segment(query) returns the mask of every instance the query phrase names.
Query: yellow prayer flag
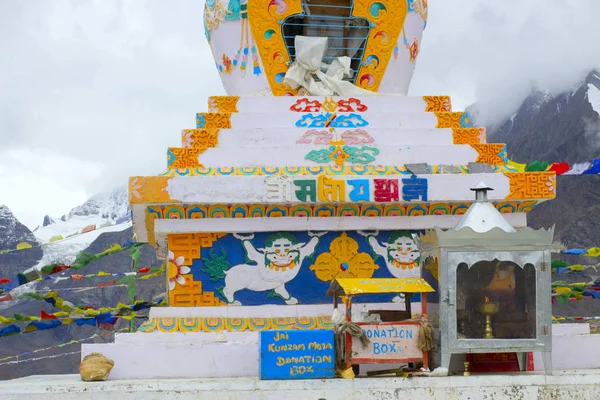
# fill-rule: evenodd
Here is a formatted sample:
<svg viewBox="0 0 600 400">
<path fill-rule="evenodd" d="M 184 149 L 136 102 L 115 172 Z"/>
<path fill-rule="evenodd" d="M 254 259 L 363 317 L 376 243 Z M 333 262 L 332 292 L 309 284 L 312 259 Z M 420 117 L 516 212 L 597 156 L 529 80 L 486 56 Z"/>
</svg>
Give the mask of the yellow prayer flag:
<svg viewBox="0 0 600 400">
<path fill-rule="evenodd" d="M 567 287 L 557 287 L 554 289 L 556 293 L 561 295 L 566 294 L 572 293 L 571 292 L 571 288 Z"/>
<path fill-rule="evenodd" d="M 589 249 L 588 248 L 586 256 L 593 257 L 600 257 L 600 248 L 598 247 L 594 247 Z"/>
<path fill-rule="evenodd" d="M 101 312 L 97 310 L 91 309 L 86 309 L 84 313 L 84 315 L 89 316 L 95 316 L 100 314 Z"/>
<path fill-rule="evenodd" d="M 527 166 L 526 164 L 518 163 L 511 160 L 509 160 L 508 163 L 509 166 L 521 173 L 525 172 L 525 170 Z"/>
<path fill-rule="evenodd" d="M 12 323 L 17 321 L 13 318 L 8 318 L 0 315 L 0 323 L 5 324 L 7 324 Z"/>
</svg>

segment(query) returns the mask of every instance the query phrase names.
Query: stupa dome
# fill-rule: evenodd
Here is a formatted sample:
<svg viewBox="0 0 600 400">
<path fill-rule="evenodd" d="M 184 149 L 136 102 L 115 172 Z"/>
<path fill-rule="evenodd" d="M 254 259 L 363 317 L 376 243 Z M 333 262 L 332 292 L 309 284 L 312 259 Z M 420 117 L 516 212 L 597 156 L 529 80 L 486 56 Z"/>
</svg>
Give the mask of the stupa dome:
<svg viewBox="0 0 600 400">
<path fill-rule="evenodd" d="M 407 94 L 420 48 L 422 34 L 427 22 L 428 0 L 248 0 L 206 0 L 204 17 L 205 31 L 223 84 L 228 95 L 291 95 L 302 94 L 302 88 L 294 90 L 284 83 L 284 77 L 290 66 L 296 59 L 296 36 L 327 37 L 327 48 L 322 57 L 322 71 L 325 72 L 330 64 L 339 57 L 350 57 L 349 74 L 343 79 L 353 83 L 357 86 L 374 92 L 390 94 Z"/>
</svg>

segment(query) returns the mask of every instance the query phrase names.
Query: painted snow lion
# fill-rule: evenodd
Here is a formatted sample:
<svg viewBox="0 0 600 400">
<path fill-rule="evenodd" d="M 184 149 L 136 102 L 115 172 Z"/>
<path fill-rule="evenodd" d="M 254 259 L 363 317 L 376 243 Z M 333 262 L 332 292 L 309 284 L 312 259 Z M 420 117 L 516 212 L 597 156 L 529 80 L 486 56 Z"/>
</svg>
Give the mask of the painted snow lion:
<svg viewBox="0 0 600 400">
<path fill-rule="evenodd" d="M 384 242 L 380 243 L 377 238 L 379 231 L 374 231 L 373 233 L 359 232 L 363 236 L 367 237 L 367 241 L 375 255 L 383 258 L 390 273 L 396 278 L 420 278 L 420 252 L 415 242 L 411 233 L 407 231 L 394 231 L 390 233 L 388 242 Z M 403 296 L 397 296 L 391 301 L 398 302 L 403 301 Z"/>
<path fill-rule="evenodd" d="M 311 238 L 308 243 L 300 243 L 292 233 L 280 232 L 267 237 L 264 248 L 255 248 L 251 241 L 255 234 L 233 234 L 236 239 L 242 240 L 242 245 L 246 253 L 246 257 L 251 263 L 236 265 L 229 268 L 224 251 L 221 257 L 211 254 L 211 259 L 205 261 L 204 272 L 208 273 L 213 281 L 224 279 L 226 285 L 218 290 L 230 305 L 241 305 L 241 301 L 235 300 L 235 293 L 245 289 L 257 292 L 270 291 L 269 297 L 276 296 L 281 298 L 289 305 L 298 304 L 298 300 L 290 295 L 284 285 L 293 280 L 298 274 L 304 260 L 313 255 L 320 239 L 326 232 L 319 233 L 307 232 Z"/>
</svg>

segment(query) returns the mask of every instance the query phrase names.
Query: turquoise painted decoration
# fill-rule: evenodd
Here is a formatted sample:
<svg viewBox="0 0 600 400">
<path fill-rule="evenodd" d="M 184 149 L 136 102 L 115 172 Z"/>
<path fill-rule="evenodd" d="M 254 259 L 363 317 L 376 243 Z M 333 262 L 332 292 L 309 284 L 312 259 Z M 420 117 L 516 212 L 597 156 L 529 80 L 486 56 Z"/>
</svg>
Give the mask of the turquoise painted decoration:
<svg viewBox="0 0 600 400">
<path fill-rule="evenodd" d="M 350 146 L 343 146 L 342 149 L 349 155 L 346 161 L 350 163 L 368 164 L 375 161 L 376 157 L 379 153 L 379 149 L 369 146 L 363 146 L 359 148 Z"/>
<path fill-rule="evenodd" d="M 464 112 L 461 116 L 460 121 L 460 127 L 463 128 L 469 128 L 469 116 L 468 112 Z"/>
<path fill-rule="evenodd" d="M 176 159 L 176 157 L 174 153 L 169 149 L 167 152 L 168 158 L 168 166 L 172 166 L 171 165 Z"/>
<path fill-rule="evenodd" d="M 205 116 L 200 113 L 198 113 L 196 119 L 196 127 L 199 129 L 203 129 L 205 126 L 207 121 L 206 120 Z"/>
<path fill-rule="evenodd" d="M 369 146 L 356 147 L 352 146 L 341 146 L 341 155 L 347 158 L 343 162 L 358 164 L 368 164 L 374 162 L 379 153 L 379 149 Z M 337 146 L 330 146 L 326 149 L 312 150 L 305 156 L 305 159 L 318 163 L 329 163 L 336 160 L 334 159 L 338 156 L 339 150 Z"/>
<path fill-rule="evenodd" d="M 352 113 L 346 115 L 338 115 L 331 123 L 331 127 L 336 128 L 356 128 L 368 126 L 369 122 L 364 119 L 360 114 Z"/>
<path fill-rule="evenodd" d="M 225 17 L 225 20 L 239 20 L 240 18 L 240 11 L 241 7 L 240 0 L 230 0 L 228 6 L 227 13 Z"/>
</svg>

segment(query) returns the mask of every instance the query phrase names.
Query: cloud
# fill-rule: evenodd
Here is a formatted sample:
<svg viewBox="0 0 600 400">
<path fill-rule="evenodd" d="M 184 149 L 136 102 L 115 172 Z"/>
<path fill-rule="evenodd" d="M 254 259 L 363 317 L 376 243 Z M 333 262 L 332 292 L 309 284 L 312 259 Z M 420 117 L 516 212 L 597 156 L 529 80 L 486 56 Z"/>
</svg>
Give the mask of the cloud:
<svg viewBox="0 0 600 400">
<path fill-rule="evenodd" d="M 202 19 L 204 2 L 193 0 L 55 0 L 51 1 L 0 1 L 0 129 L 0 203 L 7 203 L 20 218 L 34 220 L 48 213 L 59 216 L 96 193 L 124 184 L 130 175 L 155 175 L 166 167 L 166 147 L 179 145 L 181 129 L 194 127 L 194 113 L 206 109 L 207 96 L 224 94 L 204 33 Z M 516 108 L 534 85 L 551 90 L 560 90 L 575 84 L 584 72 L 600 64 L 600 25 L 594 20 L 600 13 L 600 0 L 431 0 L 429 20 L 411 91 L 413 95 L 450 94 L 457 109 L 478 101 L 481 114 L 491 120 L 500 118 Z"/>
<path fill-rule="evenodd" d="M 592 68 L 600 67 L 600 26 L 596 20 L 600 12 L 600 0 L 508 0 L 498 1 L 474 0 L 460 0 L 444 1 L 430 1 L 430 23 L 425 33 L 423 48 L 413 86 L 413 93 L 444 89 L 450 94 L 468 102 L 477 101 L 483 122 L 492 122 L 511 114 L 519 105 L 534 86 L 552 92 L 568 90 L 579 82 Z"/>
</svg>

